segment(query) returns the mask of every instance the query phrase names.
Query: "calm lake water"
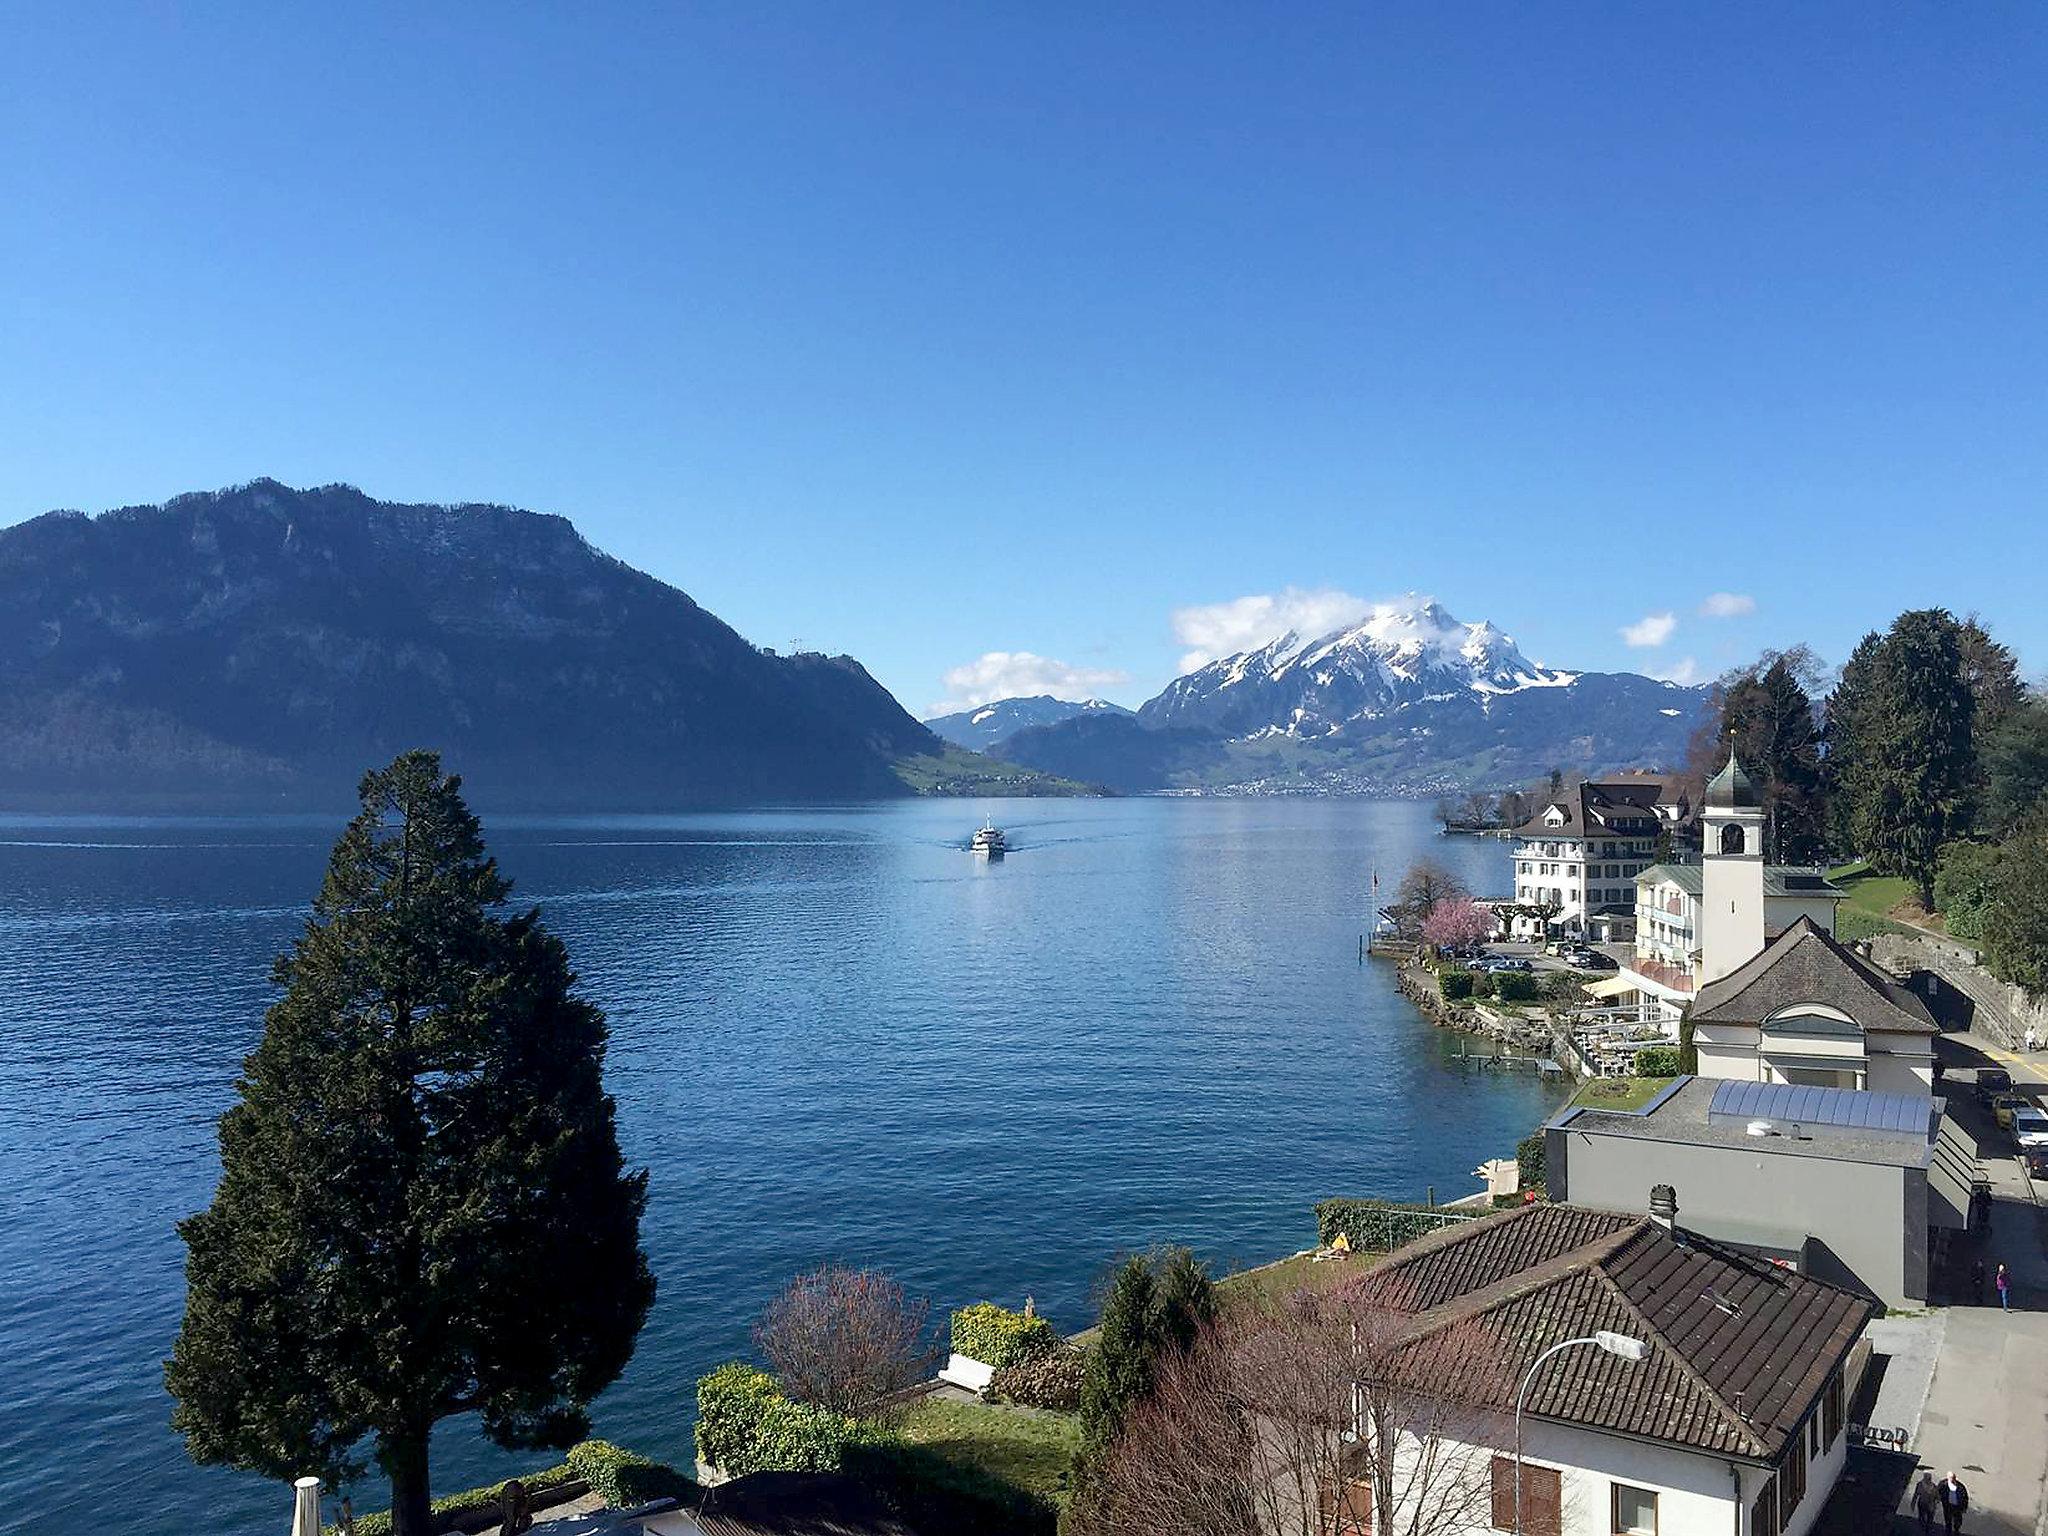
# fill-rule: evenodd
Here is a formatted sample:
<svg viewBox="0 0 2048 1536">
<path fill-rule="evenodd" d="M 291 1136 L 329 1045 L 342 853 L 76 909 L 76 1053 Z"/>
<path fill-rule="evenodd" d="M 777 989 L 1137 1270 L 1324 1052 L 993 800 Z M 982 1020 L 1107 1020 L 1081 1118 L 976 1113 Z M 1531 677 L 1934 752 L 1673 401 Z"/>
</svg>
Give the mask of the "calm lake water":
<svg viewBox="0 0 2048 1536">
<path fill-rule="evenodd" d="M 567 942 L 586 990 L 611 1016 L 609 1071 L 628 1157 L 653 1171 L 644 1234 L 661 1292 L 628 1374 L 596 1405 L 598 1433 L 687 1464 L 694 1378 L 748 1348 L 749 1319 L 792 1272 L 830 1259 L 886 1267 L 942 1310 L 977 1299 L 1036 1303 L 1064 1327 L 1086 1324 L 1100 1273 L 1119 1251 L 1184 1240 L 1224 1270 L 1289 1253 L 1314 1240 L 1310 1203 L 1331 1193 L 1464 1196 L 1480 1159 L 1507 1153 L 1557 1099 L 1528 1076 L 1471 1073 L 1399 996 L 1384 965 L 1356 962 L 1374 868 L 1389 888 L 1418 854 L 1436 854 L 1485 890 L 1509 883 L 1499 843 L 1436 837 L 1425 806 L 1408 802 L 1115 799 L 1111 801 L 927 802 L 751 814 L 485 821 L 500 864 Z M 72 1536 L 107 1529 L 98 1511 L 118 1499 L 129 1536 L 282 1530 L 289 1492 L 252 1475 L 192 1467 L 170 1430 L 160 1372 L 183 1305 L 178 1218 L 207 1202 L 218 1171 L 213 1128 L 271 997 L 268 961 L 296 935 L 340 822 L 308 819 L 0 819 L 0 1531 Z M 457 1422 L 436 1443 L 438 1492 L 518 1469 Z M 1018 851 L 988 866 L 961 850 L 985 813 L 1009 829 Z"/>
</svg>

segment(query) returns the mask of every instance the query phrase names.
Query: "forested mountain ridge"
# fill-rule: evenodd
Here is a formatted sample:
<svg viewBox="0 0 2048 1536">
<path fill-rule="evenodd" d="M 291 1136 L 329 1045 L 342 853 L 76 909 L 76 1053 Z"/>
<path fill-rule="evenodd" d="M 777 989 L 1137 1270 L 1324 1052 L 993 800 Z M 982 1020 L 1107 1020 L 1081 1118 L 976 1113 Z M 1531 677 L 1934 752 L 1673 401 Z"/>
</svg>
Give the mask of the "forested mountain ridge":
<svg viewBox="0 0 2048 1536">
<path fill-rule="evenodd" d="M 565 518 L 494 506 L 394 505 L 343 485 L 301 490 L 265 481 L 99 515 L 53 512 L 0 532 L 0 793 L 15 801 L 325 803 L 404 748 L 434 746 L 486 804 L 658 807 L 907 794 L 897 764 L 946 750 L 850 657 L 778 656 L 754 646 L 679 590 L 594 549 Z"/>
</svg>

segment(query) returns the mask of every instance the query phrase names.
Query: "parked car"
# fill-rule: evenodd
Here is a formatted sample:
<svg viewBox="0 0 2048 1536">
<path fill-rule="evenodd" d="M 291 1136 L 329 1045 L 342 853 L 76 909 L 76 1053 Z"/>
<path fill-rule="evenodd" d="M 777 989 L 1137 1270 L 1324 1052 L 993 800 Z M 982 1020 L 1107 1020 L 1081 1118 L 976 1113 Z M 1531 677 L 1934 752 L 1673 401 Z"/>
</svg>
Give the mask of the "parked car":
<svg viewBox="0 0 2048 1536">
<path fill-rule="evenodd" d="M 2003 1069 L 1993 1068 L 1982 1068 L 1977 1071 L 1975 1081 L 1975 1096 L 1979 1104 L 1989 1107 L 1999 1095 L 2011 1093 L 2013 1084 L 2009 1073 Z"/>
<path fill-rule="evenodd" d="M 2012 1129 L 2019 1146 L 2024 1150 L 2039 1147 L 2048 1149 L 2048 1112 L 2032 1106 L 2016 1109 L 2013 1116 Z"/>
<path fill-rule="evenodd" d="M 2021 1155 L 2028 1177 L 2033 1180 L 2048 1182 L 2048 1147 L 2035 1147 L 2023 1148 Z"/>
<path fill-rule="evenodd" d="M 1600 951 L 1589 949 L 1581 949 L 1569 953 L 1564 957 L 1567 963 L 1576 969 L 1589 971 L 1596 970 L 1618 970 L 1618 963 L 1609 956 Z"/>
<path fill-rule="evenodd" d="M 2031 1107 L 2026 1099 L 2014 1094 L 2008 1093 L 2000 1095 L 1993 1099 L 1991 1107 L 1997 1124 L 2000 1129 L 2011 1131 L 2014 1127 L 2015 1116 L 2021 1110 Z"/>
</svg>

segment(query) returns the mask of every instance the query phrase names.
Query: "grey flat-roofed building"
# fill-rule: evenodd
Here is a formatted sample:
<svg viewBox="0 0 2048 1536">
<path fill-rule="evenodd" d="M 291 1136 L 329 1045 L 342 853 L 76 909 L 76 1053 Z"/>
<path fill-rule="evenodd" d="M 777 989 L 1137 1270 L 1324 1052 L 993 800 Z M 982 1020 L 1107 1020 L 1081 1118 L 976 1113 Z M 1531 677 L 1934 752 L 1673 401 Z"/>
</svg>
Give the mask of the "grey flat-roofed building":
<svg viewBox="0 0 2048 1536">
<path fill-rule="evenodd" d="M 1943 1101 L 1934 1096 L 1682 1077 L 1638 1111 L 1568 1108 L 1546 1127 L 1547 1182 L 1552 1199 L 1615 1212 L 1639 1209 L 1652 1185 L 1669 1184 L 1677 1191 L 1687 1227 L 1862 1290 L 1892 1305 L 1923 1302 L 1948 1232 L 1967 1228 L 1972 1188 L 1979 1177 L 1974 1144 L 1946 1115 Z"/>
</svg>

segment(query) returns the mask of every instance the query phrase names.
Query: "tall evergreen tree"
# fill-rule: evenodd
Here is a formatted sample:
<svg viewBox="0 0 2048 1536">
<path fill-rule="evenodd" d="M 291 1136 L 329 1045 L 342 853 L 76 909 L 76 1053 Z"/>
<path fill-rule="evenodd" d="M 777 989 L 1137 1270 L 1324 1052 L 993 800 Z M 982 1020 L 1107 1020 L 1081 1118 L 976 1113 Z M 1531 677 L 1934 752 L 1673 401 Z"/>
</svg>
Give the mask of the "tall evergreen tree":
<svg viewBox="0 0 2048 1536">
<path fill-rule="evenodd" d="M 1956 626 L 1956 636 L 1965 681 L 1973 696 L 1973 723 L 1981 739 L 1996 730 L 2026 693 L 2013 651 L 1992 637 L 1974 613 Z"/>
<path fill-rule="evenodd" d="M 2000 850 L 1990 880 L 1983 925 L 1985 962 L 1998 976 L 2034 991 L 2048 991 L 2048 806 L 2043 806 L 2022 820 Z"/>
<path fill-rule="evenodd" d="M 1823 779 L 1829 843 L 1837 852 L 1855 851 L 1858 810 L 1863 793 L 1873 703 L 1884 640 L 1874 631 L 1864 636 L 1843 666 L 1827 704 L 1823 730 Z"/>
<path fill-rule="evenodd" d="M 568 1445 L 587 1431 L 586 1404 L 624 1369 L 655 1289 L 638 1237 L 647 1175 L 625 1171 L 602 1075 L 606 1033 L 601 1011 L 577 997 L 565 950 L 531 912 L 507 913 L 509 886 L 485 851 L 478 824 L 433 753 L 412 752 L 361 783 L 362 809 L 336 845 L 309 923 L 274 971 L 281 990 L 219 1130 L 223 1175 L 211 1205 L 179 1226 L 188 1247 L 186 1317 L 165 1371 L 176 1426 L 194 1458 L 288 1476 L 312 1471 L 343 1482 L 363 1471 L 357 1450 L 367 1439 L 390 1481 L 394 1532 L 422 1536 L 429 1530 L 429 1438 L 437 1420 L 474 1411 L 489 1438 L 507 1447 Z"/>
<path fill-rule="evenodd" d="M 1972 739 L 1974 697 L 1964 673 L 1958 623 L 1943 609 L 1902 613 L 1878 649 L 1873 688 L 1857 728 L 1853 826 L 1858 850 L 1884 871 L 1911 879 L 1923 903 L 1931 906 L 1939 849 L 1967 828 L 1978 774 Z"/>
<path fill-rule="evenodd" d="M 1981 831 L 2001 838 L 2035 809 L 2048 804 L 2048 700 L 2031 695 L 2009 710 L 1983 745 L 1981 754 L 1986 786 L 1979 819 Z"/>
<path fill-rule="evenodd" d="M 1724 682 L 1720 749 L 1723 762 L 1731 735 L 1739 758 L 1759 788 L 1764 808 L 1767 857 L 1780 862 L 1806 862 L 1821 857 L 1826 837 L 1820 734 L 1812 699 L 1801 680 L 1798 660 L 1787 652 L 1766 657 L 1764 662 Z"/>
<path fill-rule="evenodd" d="M 1202 1329 L 1215 1321 L 1216 1309 L 1213 1282 L 1207 1270 L 1187 1247 L 1170 1248 L 1157 1265 L 1156 1323 L 1152 1331 L 1155 1352 L 1183 1350 L 1191 1346 Z"/>
</svg>

